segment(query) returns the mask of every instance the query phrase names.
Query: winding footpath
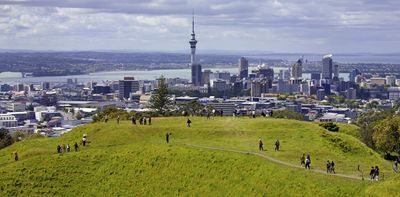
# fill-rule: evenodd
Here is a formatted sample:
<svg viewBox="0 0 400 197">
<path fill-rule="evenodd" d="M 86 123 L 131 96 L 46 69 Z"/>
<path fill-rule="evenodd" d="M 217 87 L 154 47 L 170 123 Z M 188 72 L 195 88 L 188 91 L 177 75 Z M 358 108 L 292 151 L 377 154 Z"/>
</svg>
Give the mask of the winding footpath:
<svg viewBox="0 0 400 197">
<path fill-rule="evenodd" d="M 304 169 L 304 167 L 300 166 L 290 163 L 271 157 L 267 155 L 256 152 L 245 151 L 239 150 L 230 149 L 215 147 L 205 146 L 201 145 L 189 144 L 185 144 L 185 146 L 196 148 L 214 150 L 229 152 L 244 154 L 249 154 L 264 158 L 265 159 L 272 162 L 291 167 L 300 169 Z M 328 175 L 334 176 L 347 178 L 357 180 L 365 180 L 369 181 L 371 179 L 363 179 L 362 177 L 350 175 L 335 173 L 337 174 L 330 174 Z M 310 170 L 308 171 L 310 171 L 318 173 L 327 174 L 326 171 L 314 169 Z"/>
</svg>

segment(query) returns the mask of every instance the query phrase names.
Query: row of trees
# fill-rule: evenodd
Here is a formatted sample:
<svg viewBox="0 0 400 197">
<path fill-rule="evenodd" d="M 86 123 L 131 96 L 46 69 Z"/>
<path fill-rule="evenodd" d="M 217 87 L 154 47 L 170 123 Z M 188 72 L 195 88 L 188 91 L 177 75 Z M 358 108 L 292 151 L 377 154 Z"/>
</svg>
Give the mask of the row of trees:
<svg viewBox="0 0 400 197">
<path fill-rule="evenodd" d="M 361 140 L 368 146 L 373 149 L 376 149 L 375 140 L 374 142 L 373 136 L 376 130 L 375 128 L 379 123 L 380 125 L 380 121 L 385 119 L 389 117 L 393 117 L 395 115 L 397 108 L 393 108 L 393 109 L 384 110 L 380 111 L 375 110 L 371 110 L 367 112 L 360 115 L 355 123 L 356 123 L 356 125 L 360 127 L 360 132 Z"/>
<path fill-rule="evenodd" d="M 395 152 L 400 153 L 400 117 L 398 116 L 391 116 L 387 118 L 377 122 L 373 128 L 372 138 L 375 146 L 377 149 L 384 152 L 386 156 L 389 156 L 391 152 Z"/>
</svg>

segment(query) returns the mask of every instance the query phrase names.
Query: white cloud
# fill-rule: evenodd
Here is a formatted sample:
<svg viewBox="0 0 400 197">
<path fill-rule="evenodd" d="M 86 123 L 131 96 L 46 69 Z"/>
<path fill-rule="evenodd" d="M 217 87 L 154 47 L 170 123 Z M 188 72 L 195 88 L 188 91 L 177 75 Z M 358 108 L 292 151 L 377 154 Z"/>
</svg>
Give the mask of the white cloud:
<svg viewBox="0 0 400 197">
<path fill-rule="evenodd" d="M 342 52 L 361 51 L 373 51 L 377 48 L 382 49 L 388 48 L 380 52 L 392 52 L 400 43 L 400 20 L 399 1 L 382 0 L 378 3 L 370 0 L 316 0 L 312 1 L 282 0 L 267 0 L 263 1 L 255 0 L 210 0 L 206 1 L 196 0 L 116 0 L 112 1 L 104 0 L 65 0 L 61 1 L 47 0 L 25 0 L 23 1 L 6 1 L 0 2 L 0 48 L 57 49 L 101 49 L 105 46 L 115 49 L 139 49 L 143 47 L 152 50 L 180 50 L 187 49 L 191 23 L 191 8 L 196 8 L 196 30 L 199 41 L 199 47 L 206 49 L 227 49 L 236 48 L 256 50 L 299 52 L 315 52 L 332 49 Z"/>
</svg>

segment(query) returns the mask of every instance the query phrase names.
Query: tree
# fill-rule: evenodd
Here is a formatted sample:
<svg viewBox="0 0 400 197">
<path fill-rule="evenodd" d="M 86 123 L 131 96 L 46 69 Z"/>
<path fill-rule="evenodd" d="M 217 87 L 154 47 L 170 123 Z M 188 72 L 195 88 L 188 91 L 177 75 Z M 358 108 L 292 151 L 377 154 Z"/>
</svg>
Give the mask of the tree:
<svg viewBox="0 0 400 197">
<path fill-rule="evenodd" d="M 83 117 L 81 113 L 79 111 L 75 116 L 77 120 L 81 120 Z"/>
<path fill-rule="evenodd" d="M 399 134 L 400 124 L 400 117 L 390 117 L 381 121 L 377 124 L 374 127 L 373 139 L 376 147 L 377 147 L 377 149 L 382 151 L 386 153 L 387 156 L 390 152 L 396 151 L 399 152 L 400 132 Z"/>
<path fill-rule="evenodd" d="M 379 124 L 380 121 L 388 117 L 390 117 L 394 115 L 397 108 L 393 108 L 387 110 L 379 111 L 371 110 L 365 113 L 362 113 L 357 119 L 356 123 L 360 128 L 360 132 L 361 138 L 364 143 L 371 148 L 376 149 L 375 144 L 373 138 L 373 134 L 375 131 L 374 129 L 375 125 Z"/>
<path fill-rule="evenodd" d="M 158 80 L 158 90 L 157 88 L 154 94 L 153 93 L 150 99 L 150 108 L 154 109 L 157 113 L 164 115 L 167 110 L 168 112 L 169 106 L 170 108 L 171 102 L 170 97 L 168 93 L 168 88 L 166 82 L 165 84 L 165 79 L 162 75 Z"/>
<path fill-rule="evenodd" d="M 34 111 L 34 107 L 32 103 L 30 104 L 25 108 L 29 111 Z"/>
<path fill-rule="evenodd" d="M 0 128 L 0 149 L 1 149 L 8 146 L 12 144 L 13 142 L 12 136 L 9 134 L 8 130 L 2 128 L 1 130 Z"/>
</svg>

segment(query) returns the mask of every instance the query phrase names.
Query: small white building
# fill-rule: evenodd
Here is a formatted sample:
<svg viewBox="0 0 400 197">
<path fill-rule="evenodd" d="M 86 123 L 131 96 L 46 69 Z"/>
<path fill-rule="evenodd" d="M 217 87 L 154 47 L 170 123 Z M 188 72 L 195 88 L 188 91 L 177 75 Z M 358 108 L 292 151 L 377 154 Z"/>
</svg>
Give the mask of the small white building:
<svg viewBox="0 0 400 197">
<path fill-rule="evenodd" d="M 18 122 L 15 116 L 7 114 L 0 114 L 0 128 L 9 128 L 16 127 L 18 126 Z"/>
</svg>

